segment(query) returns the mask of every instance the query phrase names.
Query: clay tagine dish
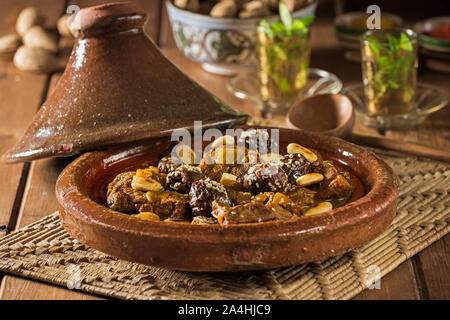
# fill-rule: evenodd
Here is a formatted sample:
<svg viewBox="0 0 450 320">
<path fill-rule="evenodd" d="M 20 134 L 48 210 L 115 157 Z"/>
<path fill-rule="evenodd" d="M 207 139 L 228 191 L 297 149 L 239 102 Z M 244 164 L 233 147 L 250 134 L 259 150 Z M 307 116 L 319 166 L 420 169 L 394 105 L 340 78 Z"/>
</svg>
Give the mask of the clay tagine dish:
<svg viewBox="0 0 450 320">
<path fill-rule="evenodd" d="M 293 219 L 223 225 L 219 224 L 199 224 L 145 220 L 107 207 L 106 188 L 118 174 L 156 165 L 172 148 L 171 136 L 178 128 L 193 132 L 201 120 L 201 132 L 209 128 L 224 130 L 228 128 L 249 129 L 243 126 L 247 117 L 231 109 L 193 81 L 169 61 L 143 32 L 146 14 L 134 4 L 119 2 L 81 9 L 70 26 L 77 38 L 68 64 L 54 91 L 44 103 L 21 139 L 1 159 L 11 163 L 57 156 L 68 156 L 86 152 L 66 167 L 58 179 L 56 189 L 60 217 L 67 232 L 82 243 L 116 257 L 145 264 L 178 270 L 197 271 L 235 271 L 273 268 L 320 260 L 346 252 L 372 240 L 387 228 L 394 217 L 398 192 L 398 179 L 390 168 L 371 152 L 336 138 L 319 135 L 300 130 L 279 129 L 278 145 L 282 151 L 292 142 L 317 151 L 324 158 L 332 161 L 352 173 L 359 186 L 347 203 L 319 214 L 301 216 Z"/>
<path fill-rule="evenodd" d="M 120 173 L 156 165 L 161 157 L 170 153 L 173 144 L 168 137 L 159 137 L 143 145 L 119 149 L 86 153 L 69 165 L 62 173 L 57 182 L 56 189 L 57 198 L 60 204 L 59 212 L 66 230 L 79 241 L 99 250 L 120 258 L 145 264 L 177 270 L 196 271 L 235 271 L 273 268 L 320 260 L 344 253 L 372 240 L 388 227 L 394 217 L 398 192 L 398 179 L 390 168 L 371 152 L 339 139 L 290 129 L 279 129 L 280 150 L 285 149 L 288 144 L 294 142 L 316 150 L 326 159 L 330 159 L 354 173 L 362 186 L 360 195 L 341 207 L 320 214 L 282 221 L 272 221 L 226 225 L 212 224 L 201 225 L 181 222 L 151 221 L 142 219 L 113 210 L 106 206 L 105 191 L 107 185 Z"/>
</svg>

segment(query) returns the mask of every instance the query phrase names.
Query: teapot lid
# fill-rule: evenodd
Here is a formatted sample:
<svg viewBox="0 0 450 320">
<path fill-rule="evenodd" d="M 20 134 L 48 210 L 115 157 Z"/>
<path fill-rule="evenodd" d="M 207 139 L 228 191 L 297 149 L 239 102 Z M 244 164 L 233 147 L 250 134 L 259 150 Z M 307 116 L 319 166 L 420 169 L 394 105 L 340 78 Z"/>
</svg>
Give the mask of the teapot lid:
<svg viewBox="0 0 450 320">
<path fill-rule="evenodd" d="M 105 4 L 80 10 L 72 21 L 71 29 L 77 38 L 65 70 L 53 92 L 43 104 L 19 141 L 1 157 L 2 161 L 10 163 L 34 160 L 47 157 L 70 156 L 87 150 L 100 149 L 114 145 L 141 141 L 157 136 L 170 135 L 173 130 L 181 128 L 194 129 L 194 121 L 201 121 L 202 126 L 224 128 L 246 122 L 246 116 L 226 106 L 218 99 L 191 79 L 164 56 L 154 43 L 143 31 L 147 15 L 136 4 L 129 2 Z"/>
</svg>

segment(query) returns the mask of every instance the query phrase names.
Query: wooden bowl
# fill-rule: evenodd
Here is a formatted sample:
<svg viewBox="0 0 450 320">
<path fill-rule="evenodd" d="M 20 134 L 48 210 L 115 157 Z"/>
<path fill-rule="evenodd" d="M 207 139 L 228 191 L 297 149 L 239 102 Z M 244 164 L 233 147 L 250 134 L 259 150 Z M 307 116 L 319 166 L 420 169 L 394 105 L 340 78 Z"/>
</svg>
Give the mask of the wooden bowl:
<svg viewBox="0 0 450 320">
<path fill-rule="evenodd" d="M 362 184 L 364 192 L 359 198 L 343 206 L 322 214 L 292 220 L 234 225 L 195 225 L 179 222 L 155 222 L 141 219 L 111 210 L 103 205 L 105 198 L 105 187 L 117 173 L 156 163 L 159 158 L 169 153 L 172 145 L 168 137 L 155 138 L 144 145 L 106 151 L 97 151 L 84 154 L 67 166 L 58 179 L 56 186 L 56 194 L 59 204 L 60 215 L 64 227 L 70 235 L 87 245 L 118 258 L 170 269 L 190 271 L 231 271 L 265 269 L 292 265 L 320 260 L 347 252 L 372 240 L 388 227 L 394 217 L 399 184 L 398 179 L 391 169 L 371 152 L 337 138 L 313 134 L 301 130 L 279 129 L 280 150 L 285 150 L 287 143 L 294 142 L 316 149 L 327 158 L 335 160 L 352 171 Z"/>
</svg>

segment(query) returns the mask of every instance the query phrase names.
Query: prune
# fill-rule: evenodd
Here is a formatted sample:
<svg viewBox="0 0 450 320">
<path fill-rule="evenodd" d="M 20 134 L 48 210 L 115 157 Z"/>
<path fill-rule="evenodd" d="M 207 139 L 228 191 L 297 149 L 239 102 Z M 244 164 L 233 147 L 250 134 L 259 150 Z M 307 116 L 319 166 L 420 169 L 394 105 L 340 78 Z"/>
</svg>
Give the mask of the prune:
<svg viewBox="0 0 450 320">
<path fill-rule="evenodd" d="M 243 183 L 245 188 L 253 192 L 278 191 L 282 192 L 286 190 L 288 182 L 288 177 L 286 173 L 282 170 L 280 166 L 276 165 L 268 164 L 258 164 L 251 167 L 250 168 L 247 173 L 244 177 Z"/>
<path fill-rule="evenodd" d="M 160 173 L 163 173 L 168 174 L 172 172 L 182 164 L 181 162 L 169 156 L 165 157 L 163 157 L 159 162 L 157 167 L 158 167 Z"/>
<path fill-rule="evenodd" d="M 271 137 L 266 129 L 250 129 L 243 132 L 240 136 L 237 141 L 238 145 L 243 146 L 247 148 L 252 151 L 257 151 L 261 154 L 269 153 L 273 152 L 278 153 L 279 145 L 277 141 Z"/>
<path fill-rule="evenodd" d="M 199 168 L 191 165 L 182 165 L 167 175 L 166 182 L 167 186 L 176 191 L 183 193 L 187 193 L 189 190 L 193 182 L 204 178 L 204 176 Z"/>
<path fill-rule="evenodd" d="M 231 206 L 232 203 L 225 188 L 219 183 L 213 180 L 208 179 L 204 179 L 193 182 L 190 189 L 189 194 L 190 201 L 189 202 L 191 208 L 194 215 L 210 216 L 212 209 L 212 202 L 215 201 L 224 205 Z"/>
<path fill-rule="evenodd" d="M 310 162 L 304 157 L 300 154 L 286 154 L 279 159 L 280 166 L 283 170 L 288 175 L 290 183 L 295 183 L 299 177 L 312 172 L 312 166 Z"/>
</svg>

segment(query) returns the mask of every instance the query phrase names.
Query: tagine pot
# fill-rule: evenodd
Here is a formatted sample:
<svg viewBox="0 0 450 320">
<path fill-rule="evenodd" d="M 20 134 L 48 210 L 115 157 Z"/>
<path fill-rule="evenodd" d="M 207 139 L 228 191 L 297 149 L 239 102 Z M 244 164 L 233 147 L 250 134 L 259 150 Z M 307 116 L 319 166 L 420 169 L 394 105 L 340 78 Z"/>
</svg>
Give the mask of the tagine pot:
<svg viewBox="0 0 450 320">
<path fill-rule="evenodd" d="M 132 2 L 118 2 L 83 9 L 78 12 L 71 25 L 72 33 L 77 37 L 66 68 L 54 91 L 43 104 L 19 141 L 2 156 L 2 161 L 10 163 L 33 160 L 51 156 L 70 156 L 86 150 L 101 149 L 109 146 L 142 140 L 161 135 L 169 135 L 175 128 L 191 128 L 195 121 L 200 121 L 203 127 L 227 127 L 237 123 L 245 122 L 246 117 L 227 107 L 217 98 L 193 81 L 166 58 L 151 39 L 142 31 L 146 20 L 146 13 Z"/>
</svg>

